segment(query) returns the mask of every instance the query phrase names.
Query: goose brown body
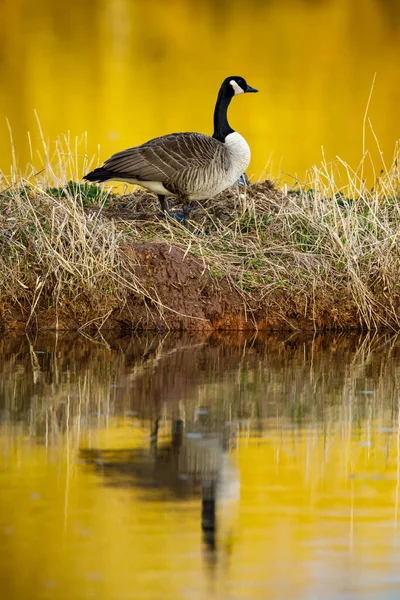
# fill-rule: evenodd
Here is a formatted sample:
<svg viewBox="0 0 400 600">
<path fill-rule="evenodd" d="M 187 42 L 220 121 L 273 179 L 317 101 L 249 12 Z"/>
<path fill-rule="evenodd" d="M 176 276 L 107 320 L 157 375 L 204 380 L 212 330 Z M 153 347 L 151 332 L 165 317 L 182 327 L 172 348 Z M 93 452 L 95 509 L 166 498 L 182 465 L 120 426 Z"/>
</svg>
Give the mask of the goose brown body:
<svg viewBox="0 0 400 600">
<path fill-rule="evenodd" d="M 164 196 L 178 196 L 184 204 L 192 200 L 207 199 L 232 186 L 246 170 L 250 161 L 250 149 L 244 138 L 228 126 L 226 112 L 231 99 L 235 94 L 247 91 L 257 91 L 248 86 L 242 78 L 226 78 L 221 87 L 214 113 L 215 130 L 212 137 L 204 134 L 191 132 L 174 133 L 155 138 L 139 146 L 132 147 L 114 154 L 101 166 L 83 177 L 90 181 L 105 181 L 110 180 L 121 181 L 140 185 L 159 195 L 161 203 L 164 210 Z"/>
<path fill-rule="evenodd" d="M 157 193 L 163 193 L 170 196 L 178 196 L 186 200 L 199 200 L 211 197 L 234 184 L 247 168 L 250 160 L 250 150 L 244 161 L 241 156 L 234 157 L 231 147 L 209 136 L 197 133 L 186 132 L 184 133 L 171 134 L 151 140 L 145 144 L 116 153 L 105 162 L 102 168 L 96 170 L 100 176 L 104 170 L 104 175 L 112 176 L 112 179 L 141 185 Z"/>
</svg>

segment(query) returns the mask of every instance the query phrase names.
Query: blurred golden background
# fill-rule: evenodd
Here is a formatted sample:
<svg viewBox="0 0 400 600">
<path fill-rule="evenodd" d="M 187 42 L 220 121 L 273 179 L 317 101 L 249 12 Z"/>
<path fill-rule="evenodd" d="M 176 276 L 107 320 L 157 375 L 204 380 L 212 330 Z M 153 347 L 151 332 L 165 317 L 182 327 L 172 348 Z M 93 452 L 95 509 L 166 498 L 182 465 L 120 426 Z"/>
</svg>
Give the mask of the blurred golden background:
<svg viewBox="0 0 400 600">
<path fill-rule="evenodd" d="M 33 3 L 28 0 L 1 0 L 0 20 L 3 25 L 0 40 L 0 167 L 7 174 L 13 161 L 6 117 L 11 125 L 18 164 L 23 170 L 31 158 L 28 131 L 31 135 L 35 165 L 41 166 L 35 148 L 40 147 L 40 138 L 34 112 L 37 111 L 46 139 L 55 140 L 59 134 L 70 132 L 71 141 L 87 132 L 88 155 L 96 155 L 95 162 L 103 160 L 114 152 L 169 132 L 191 130 L 212 134 L 212 115 L 216 94 L 223 77 L 233 74 L 242 75 L 260 91 L 260 95 L 236 99 L 231 108 L 230 123 L 247 138 L 252 148 L 252 161 L 248 172 L 255 180 L 264 174 L 278 176 L 281 170 L 304 179 L 306 170 L 322 160 L 322 146 L 327 161 L 338 155 L 356 169 L 363 152 L 363 119 L 375 72 L 376 80 L 368 113 L 385 160 L 391 162 L 395 142 L 400 136 L 399 92 L 400 88 L 400 2 L 380 0 L 218 0 L 208 1 L 168 0 L 71 0 L 65 4 L 50 0 Z M 380 153 L 367 121 L 365 147 L 371 151 L 377 172 L 381 168 Z"/>
</svg>

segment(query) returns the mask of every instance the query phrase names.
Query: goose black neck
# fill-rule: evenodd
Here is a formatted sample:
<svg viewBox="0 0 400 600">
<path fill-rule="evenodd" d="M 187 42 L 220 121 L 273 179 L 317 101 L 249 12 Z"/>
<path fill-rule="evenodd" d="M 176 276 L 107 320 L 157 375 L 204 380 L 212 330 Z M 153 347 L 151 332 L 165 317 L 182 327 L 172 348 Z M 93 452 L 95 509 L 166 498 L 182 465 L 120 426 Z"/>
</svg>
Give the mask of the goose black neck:
<svg viewBox="0 0 400 600">
<path fill-rule="evenodd" d="M 219 92 L 214 112 L 214 132 L 212 137 L 222 142 L 224 142 L 227 135 L 235 131 L 230 126 L 227 119 L 227 111 L 230 103 L 233 96 L 233 92 L 231 87 L 222 86 Z"/>
</svg>

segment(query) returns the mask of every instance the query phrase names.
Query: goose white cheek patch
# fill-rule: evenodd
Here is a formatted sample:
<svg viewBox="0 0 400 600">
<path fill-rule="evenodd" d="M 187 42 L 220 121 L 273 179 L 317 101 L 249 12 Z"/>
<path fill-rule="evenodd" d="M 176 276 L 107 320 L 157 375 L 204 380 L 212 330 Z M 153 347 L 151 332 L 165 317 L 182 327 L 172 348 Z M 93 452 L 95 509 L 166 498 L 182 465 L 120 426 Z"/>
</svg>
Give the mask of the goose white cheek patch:
<svg viewBox="0 0 400 600">
<path fill-rule="evenodd" d="M 239 94 L 243 94 L 244 92 L 244 91 L 235 80 L 231 80 L 230 83 L 234 91 L 235 95 Z"/>
</svg>

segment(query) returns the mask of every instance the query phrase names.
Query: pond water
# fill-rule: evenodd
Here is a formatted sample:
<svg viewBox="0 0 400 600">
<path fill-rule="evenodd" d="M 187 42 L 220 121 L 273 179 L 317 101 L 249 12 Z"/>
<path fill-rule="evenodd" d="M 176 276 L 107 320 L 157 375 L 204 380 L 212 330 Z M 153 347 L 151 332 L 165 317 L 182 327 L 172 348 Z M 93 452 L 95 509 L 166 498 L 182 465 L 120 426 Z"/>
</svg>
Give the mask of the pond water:
<svg viewBox="0 0 400 600">
<path fill-rule="evenodd" d="M 400 482 L 400 340 L 392 335 L 361 336 L 243 335 L 132 336 L 121 338 L 50 334 L 32 339 L 23 336 L 1 339 L 0 416 L 0 593 L 6 600 L 171 598 L 266 599 L 398 599 L 400 588 L 399 486 Z"/>
<path fill-rule="evenodd" d="M 198 131 L 212 134 L 212 114 L 218 87 L 226 76 L 237 74 L 245 77 L 261 93 L 236 99 L 231 106 L 231 124 L 246 137 L 252 150 L 252 161 L 247 173 L 257 179 L 265 172 L 277 177 L 282 170 L 305 180 L 306 170 L 322 160 L 322 148 L 327 161 L 335 160 L 337 155 L 356 170 L 365 148 L 372 152 L 375 172 L 367 159 L 364 171 L 372 185 L 382 166 L 382 158 L 389 165 L 400 129 L 399 93 L 400 83 L 400 3 L 396 0 L 206 0 L 199 2 L 185 0 L 70 0 L 66 3 L 44 0 L 34 3 L 30 0 L 1 0 L 0 5 L 0 22 L 5 24 L 0 39 L 0 169 L 8 173 L 12 162 L 10 138 L 6 117 L 12 130 L 15 153 L 23 173 L 28 162 L 34 162 L 36 171 L 42 170 L 45 154 L 55 163 L 59 154 L 66 160 L 69 148 L 75 153 L 77 139 L 82 141 L 77 150 L 82 160 L 69 163 L 74 178 L 82 176 L 85 151 L 99 163 L 112 153 L 144 142 L 150 138 L 175 131 Z M 376 78 L 368 113 L 373 130 L 365 120 L 365 143 L 363 148 L 363 119 L 375 74 Z M 56 150 L 52 143 L 60 134 L 69 140 Z M 36 109 L 47 148 L 43 147 L 35 115 Z"/>
</svg>

